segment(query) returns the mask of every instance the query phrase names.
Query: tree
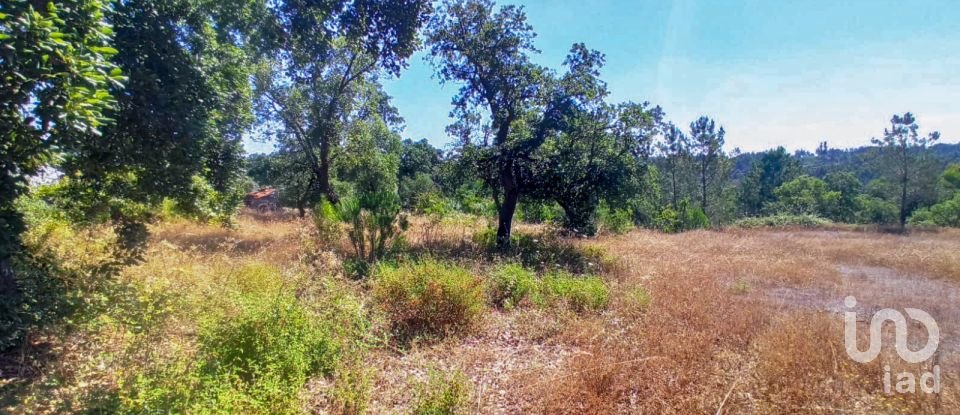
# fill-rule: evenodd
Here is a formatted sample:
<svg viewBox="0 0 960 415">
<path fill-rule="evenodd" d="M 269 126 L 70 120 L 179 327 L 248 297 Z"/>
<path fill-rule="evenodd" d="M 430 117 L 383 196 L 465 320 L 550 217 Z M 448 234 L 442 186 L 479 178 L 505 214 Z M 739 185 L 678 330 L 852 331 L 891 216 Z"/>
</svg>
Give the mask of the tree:
<svg viewBox="0 0 960 415">
<path fill-rule="evenodd" d="M 645 103 L 608 104 L 605 100 L 608 94 L 605 83 L 600 80 L 599 72 L 604 62 L 603 55 L 580 44 L 574 44 L 565 61 L 567 72 L 557 80 L 550 75 L 545 86 L 547 101 L 528 113 L 524 126 L 533 125 L 533 132 L 518 132 L 532 136 L 543 135 L 542 144 L 529 155 L 530 162 L 517 163 L 528 194 L 543 201 L 555 201 L 563 208 L 565 215 L 564 225 L 569 230 L 586 235 L 594 235 L 596 214 L 602 199 L 615 206 L 625 206 L 630 198 L 640 193 L 647 160 L 651 152 L 652 141 L 662 120 L 662 110 Z"/>
<path fill-rule="evenodd" d="M 765 152 L 752 166 L 749 173 L 740 183 L 739 200 L 740 208 L 743 214 L 750 216 L 761 214 L 766 205 L 776 200 L 775 189 L 795 178 L 800 174 L 801 169 L 798 161 L 793 158 L 782 146 L 776 149 Z"/>
<path fill-rule="evenodd" d="M 705 116 L 702 116 L 690 124 L 690 137 L 692 154 L 696 162 L 700 193 L 700 206 L 703 211 L 708 212 L 709 196 L 708 189 L 719 171 L 724 155 L 722 148 L 724 143 L 725 131 L 722 126 L 717 130 L 715 121 Z"/>
<path fill-rule="evenodd" d="M 836 172 L 827 174 L 824 180 L 826 182 L 828 190 L 838 194 L 838 199 L 829 212 L 826 212 L 826 216 L 833 220 L 842 222 L 851 223 L 856 220 L 857 202 L 857 197 L 861 194 L 862 184 L 858 178 L 851 172 Z"/>
<path fill-rule="evenodd" d="M 889 129 L 885 129 L 883 138 L 874 138 L 870 141 L 881 148 L 881 153 L 889 166 L 887 172 L 898 187 L 899 223 L 901 230 L 905 229 L 907 219 L 911 210 L 910 199 L 913 190 L 911 186 L 917 186 L 919 165 L 924 161 L 926 147 L 939 139 L 940 133 L 935 131 L 926 136 L 920 136 L 918 132 L 919 128 L 915 118 L 910 112 L 900 115 L 894 115 L 891 119 L 891 125 Z"/>
<path fill-rule="evenodd" d="M 252 123 L 248 67 L 244 50 L 227 35 L 234 28 L 220 19 L 202 2 L 180 1 L 130 0 L 116 4 L 110 15 L 116 34 L 114 47 L 119 51 L 113 59 L 129 77 L 123 90 L 116 90 L 118 105 L 110 114 L 117 122 L 105 128 L 101 140 L 89 140 L 75 156 L 67 159 L 63 167 L 68 176 L 81 171 L 84 179 L 76 184 L 89 188 L 106 200 L 119 196 L 137 202 L 154 204 L 166 196 L 188 203 L 195 196 L 192 185 L 196 176 L 202 177 L 217 191 L 226 192 L 238 186 L 242 177 L 243 163 L 242 135 Z M 109 179 L 120 176 L 132 177 L 129 181 Z"/>
<path fill-rule="evenodd" d="M 280 137 L 281 144 L 301 152 L 314 175 L 317 190 L 335 204 L 339 199 L 331 179 L 332 156 L 352 118 L 363 117 L 360 100 L 371 97 L 370 89 L 378 89 L 377 76 L 381 74 L 398 75 L 409 57 L 418 46 L 417 31 L 426 20 L 431 4 L 425 0 L 397 0 L 316 2 L 304 0 L 290 0 L 271 4 L 269 8 L 270 16 L 264 24 L 266 38 L 276 40 L 265 45 L 267 60 L 259 73 L 255 85 L 264 109 L 260 115 L 285 127 Z"/>
<path fill-rule="evenodd" d="M 452 126 L 451 131 L 459 131 L 463 147 L 477 147 L 481 152 L 479 163 L 488 167 L 487 183 L 496 190 L 495 199 L 498 206 L 497 247 L 509 248 L 513 216 L 522 191 L 517 169 L 517 161 L 539 146 L 546 131 L 541 130 L 541 136 L 520 136 L 513 134 L 515 125 L 524 115 L 540 92 L 543 69 L 531 62 L 528 55 L 538 53 L 532 42 L 535 35 L 522 9 L 514 6 L 504 6 L 496 10 L 492 0 L 452 0 L 445 3 L 429 24 L 427 38 L 439 78 L 444 82 L 455 81 L 463 84 L 454 99 L 454 115 L 459 118 L 459 123 Z M 487 131 L 493 132 L 492 142 L 486 133 L 481 141 L 474 140 L 470 132 L 478 120 L 477 113 L 478 107 L 488 111 L 490 119 Z"/>
<path fill-rule="evenodd" d="M 108 60 L 117 52 L 110 44 L 113 33 L 104 16 L 110 3 L 99 0 L 38 1 L 10 0 L 0 6 L 0 266 L 0 294 L 16 294 L 16 288 L 8 260 L 21 249 L 19 236 L 24 230 L 23 219 L 13 206 L 14 199 L 27 192 L 27 177 L 35 174 L 57 154 L 72 152 L 87 139 L 95 139 L 103 126 L 110 122 L 105 113 L 116 103 L 108 88 L 123 81 L 122 71 Z"/>
<path fill-rule="evenodd" d="M 665 175 L 669 181 L 670 197 L 671 205 L 674 210 L 678 209 L 678 202 L 683 198 L 682 193 L 683 182 L 690 157 L 690 143 L 688 138 L 680 128 L 669 122 L 665 127 L 663 139 L 658 145 L 658 149 L 663 159 L 663 166 L 665 171 Z"/>
<path fill-rule="evenodd" d="M 424 198 L 438 191 L 437 185 L 433 178 L 442 160 L 442 152 L 431 145 L 424 139 L 417 141 L 407 139 L 402 142 L 398 177 L 401 202 L 405 208 L 413 208 Z"/>
<path fill-rule="evenodd" d="M 840 193 L 828 190 L 828 186 L 823 180 L 806 175 L 802 175 L 784 184 L 774 190 L 776 201 L 767 208 L 774 213 L 783 213 L 796 215 L 809 214 L 807 215 L 827 216 L 828 212 L 832 211 L 840 198 Z"/>
<path fill-rule="evenodd" d="M 306 161 L 300 153 L 281 151 L 269 154 L 254 154 L 247 159 L 248 169 L 248 175 L 261 187 L 271 186 L 278 189 L 281 204 L 296 208 L 301 218 L 306 215 L 306 208 L 314 205 L 319 202 L 318 193 L 314 191 L 315 187 L 314 182 L 315 178 Z"/>
<path fill-rule="evenodd" d="M 948 166 L 941 175 L 941 185 L 945 191 L 949 193 L 960 192 L 960 164 L 955 163 Z"/>
</svg>

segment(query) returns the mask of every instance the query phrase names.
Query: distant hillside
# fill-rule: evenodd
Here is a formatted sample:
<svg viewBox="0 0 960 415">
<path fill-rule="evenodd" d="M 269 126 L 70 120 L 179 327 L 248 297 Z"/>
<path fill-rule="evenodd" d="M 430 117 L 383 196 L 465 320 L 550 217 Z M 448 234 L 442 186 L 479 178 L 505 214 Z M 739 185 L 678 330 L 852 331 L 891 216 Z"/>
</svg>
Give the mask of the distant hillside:
<svg viewBox="0 0 960 415">
<path fill-rule="evenodd" d="M 864 146 L 850 149 L 830 149 L 816 153 L 812 153 L 808 151 L 798 151 L 793 154 L 800 160 L 805 172 L 813 176 L 822 177 L 831 172 L 844 171 L 849 171 L 854 173 L 865 183 L 877 177 L 877 146 Z M 939 159 L 944 168 L 951 163 L 960 163 L 960 143 L 952 144 L 941 143 L 930 147 L 930 151 Z M 732 176 L 734 180 L 739 180 L 749 172 L 752 165 L 763 153 L 758 151 L 751 153 L 743 153 L 733 159 L 734 165 Z"/>
</svg>

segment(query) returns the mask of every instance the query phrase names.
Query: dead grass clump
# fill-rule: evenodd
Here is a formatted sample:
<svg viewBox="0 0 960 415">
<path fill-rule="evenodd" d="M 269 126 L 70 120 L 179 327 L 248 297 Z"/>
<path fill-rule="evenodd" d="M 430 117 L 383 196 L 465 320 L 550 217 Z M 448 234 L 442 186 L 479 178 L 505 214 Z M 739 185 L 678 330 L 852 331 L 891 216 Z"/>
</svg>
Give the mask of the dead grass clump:
<svg viewBox="0 0 960 415">
<path fill-rule="evenodd" d="M 758 407 L 765 413 L 821 413 L 856 412 L 872 405 L 870 394 L 882 391 L 881 379 L 882 369 L 878 361 L 872 364 L 860 364 L 848 358 L 845 351 L 842 322 L 836 315 L 812 312 L 801 312 L 787 315 L 774 321 L 758 337 L 755 344 L 756 358 L 755 383 L 750 387 L 756 394 Z"/>
</svg>

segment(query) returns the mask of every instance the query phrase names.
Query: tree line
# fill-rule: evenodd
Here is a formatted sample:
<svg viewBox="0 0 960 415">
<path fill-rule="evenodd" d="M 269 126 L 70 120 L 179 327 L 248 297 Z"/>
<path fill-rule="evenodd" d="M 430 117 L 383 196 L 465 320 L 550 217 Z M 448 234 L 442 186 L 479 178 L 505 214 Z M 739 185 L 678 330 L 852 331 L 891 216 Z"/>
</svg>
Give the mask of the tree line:
<svg viewBox="0 0 960 415">
<path fill-rule="evenodd" d="M 16 201 L 32 192 L 29 180 L 44 170 L 55 169 L 61 178 L 41 191 L 43 198 L 80 224 L 110 223 L 131 247 L 145 240 L 145 225 L 162 206 L 199 219 L 229 223 L 243 195 L 256 184 L 279 186 L 285 203 L 301 211 L 353 212 L 354 222 L 374 211 L 390 224 L 402 208 L 426 212 L 461 211 L 496 216 L 498 247 L 509 248 L 513 219 L 554 220 L 574 234 L 591 235 L 602 229 L 648 226 L 673 231 L 728 224 L 742 217 L 776 214 L 811 214 L 845 222 L 893 223 L 903 227 L 909 222 L 955 225 L 955 166 L 945 170 L 927 149 L 940 134 L 921 135 L 913 114 L 896 115 L 875 142 L 879 173 L 868 184 L 852 172 L 821 173 L 801 166 L 811 157 L 778 149 L 762 154 L 737 178 L 739 152 L 725 153 L 726 132 L 721 122 L 706 116 L 676 126 L 661 107 L 645 102 L 612 102 L 601 74 L 606 56 L 581 43 L 571 45 L 560 71 L 534 63 L 536 34 L 522 7 L 479 0 L 302 1 L 104 0 L 13 0 L 0 4 L 0 121 L 3 125 L 0 185 L 0 266 L 8 290 L 11 283 L 9 260 L 17 254 L 24 223 Z M 401 139 L 402 118 L 381 85 L 381 78 L 401 75 L 414 51 L 425 49 L 440 82 L 455 84 L 448 134 L 455 144 L 444 152 L 426 142 Z M 273 140 L 278 148 L 274 154 L 245 157 L 240 140 L 248 134 Z M 814 158 L 830 155 L 825 147 Z"/>
</svg>

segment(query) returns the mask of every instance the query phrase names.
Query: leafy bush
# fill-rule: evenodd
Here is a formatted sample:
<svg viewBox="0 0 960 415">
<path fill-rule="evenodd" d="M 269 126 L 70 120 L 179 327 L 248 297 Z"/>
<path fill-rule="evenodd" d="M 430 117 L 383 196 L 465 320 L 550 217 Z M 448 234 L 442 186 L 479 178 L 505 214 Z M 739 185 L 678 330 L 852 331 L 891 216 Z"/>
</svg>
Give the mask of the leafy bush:
<svg viewBox="0 0 960 415">
<path fill-rule="evenodd" d="M 547 301 L 553 304 L 562 304 L 576 311 L 599 310 L 607 306 L 609 299 L 609 290 L 601 278 L 594 276 L 575 276 L 565 272 L 553 272 L 545 276 L 542 281 L 543 295 Z"/>
<path fill-rule="evenodd" d="M 780 214 L 771 216 L 744 218 L 733 223 L 732 227 L 747 228 L 778 227 L 798 227 L 813 228 L 833 224 L 829 220 L 813 215 L 794 215 Z"/>
<path fill-rule="evenodd" d="M 399 249 L 403 243 L 402 233 L 409 227 L 406 216 L 400 214 L 400 205 L 398 196 L 394 193 L 388 192 L 376 192 L 345 199 L 336 206 L 336 216 L 342 221 L 350 225 L 348 235 L 357 256 L 371 263 Z"/>
<path fill-rule="evenodd" d="M 858 223 L 871 224 L 880 224 L 884 225 L 897 223 L 899 214 L 898 208 L 895 204 L 877 197 L 865 195 L 860 195 L 855 199 L 856 207 L 856 218 Z"/>
<path fill-rule="evenodd" d="M 764 207 L 766 211 L 779 214 L 800 215 L 810 215 L 825 216 L 836 209 L 841 199 L 841 193 L 836 191 L 830 191 L 826 182 L 820 179 L 806 175 L 803 175 L 783 184 L 774 190 L 776 200 Z"/>
<path fill-rule="evenodd" d="M 668 207 L 661 211 L 660 215 L 655 222 L 657 228 L 666 233 L 675 233 L 698 229 L 708 228 L 710 225 L 709 219 L 700 207 L 691 206 L 688 200 L 684 199 L 679 202 L 676 210 Z"/>
<path fill-rule="evenodd" d="M 339 359 L 340 350 L 330 327 L 324 325 L 287 294 L 272 299 L 261 296 L 246 296 L 238 299 L 239 308 L 235 313 L 210 319 L 200 327 L 199 347 L 193 363 L 188 360 L 181 360 L 153 372 L 137 376 L 130 390 L 121 400 L 130 412 L 223 413 L 300 413 L 299 391 L 311 376 L 330 373 Z"/>
<path fill-rule="evenodd" d="M 468 405 L 470 396 L 470 386 L 469 381 L 463 373 L 458 371 L 446 374 L 431 370 L 427 381 L 416 388 L 415 399 L 411 413 L 415 415 L 452 415 L 469 413 Z"/>
<path fill-rule="evenodd" d="M 371 368 L 365 367 L 359 358 L 355 362 L 339 366 L 334 376 L 334 386 L 331 395 L 336 413 L 346 415 L 362 414 L 366 413 L 372 387 L 373 377 Z"/>
<path fill-rule="evenodd" d="M 395 333 L 403 340 L 415 335 L 443 335 L 454 332 L 461 332 L 472 327 L 482 314 L 484 307 L 485 291 L 482 280 L 460 267 L 431 260 L 425 260 L 420 262 L 403 264 L 399 266 L 380 266 L 373 287 L 373 296 L 377 304 L 386 312 Z"/>
<path fill-rule="evenodd" d="M 630 209 L 612 209 L 605 203 L 602 202 L 597 212 L 597 219 L 603 229 L 615 234 L 623 234 L 630 231 L 634 228 L 633 213 Z"/>
<path fill-rule="evenodd" d="M 116 296 L 128 288 L 114 278 L 122 267 L 133 260 L 130 252 L 125 251 L 114 229 L 104 226 L 75 227 L 57 207 L 41 200 L 38 194 L 18 198 L 15 205 L 29 229 L 21 235 L 22 251 L 13 257 L 10 263 L 18 290 L 17 294 L 0 300 L 0 351 L 18 345 L 27 333 L 46 327 L 52 327 L 64 323 L 77 326 L 116 304 Z"/>
<path fill-rule="evenodd" d="M 517 216 L 517 220 L 529 223 L 549 223 L 563 217 L 563 210 L 555 203 L 548 203 L 540 201 L 523 201 L 518 205 Z"/>
<path fill-rule="evenodd" d="M 532 300 L 538 293 L 539 288 L 537 279 L 534 273 L 524 268 L 518 264 L 506 264 L 500 266 L 491 273 L 489 290 L 491 302 L 496 306 L 501 307 L 514 307 L 521 304 L 525 300 Z"/>
<path fill-rule="evenodd" d="M 415 207 L 416 212 L 426 215 L 435 220 L 442 219 L 452 213 L 454 209 L 450 201 L 446 199 L 439 193 L 430 193 L 419 198 Z"/>
<path fill-rule="evenodd" d="M 954 227 L 960 227 L 960 191 L 953 196 L 953 198 L 935 205 L 917 210 L 910 218 L 910 224 L 916 225 Z"/>
<path fill-rule="evenodd" d="M 316 231 L 317 240 L 322 248 L 328 248 L 334 245 L 339 241 L 341 229 L 340 226 L 341 221 L 338 215 L 336 207 L 325 199 L 317 203 L 312 212 L 312 216 Z"/>
</svg>

